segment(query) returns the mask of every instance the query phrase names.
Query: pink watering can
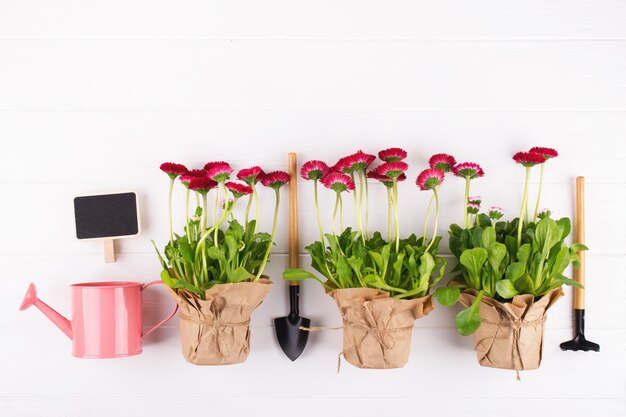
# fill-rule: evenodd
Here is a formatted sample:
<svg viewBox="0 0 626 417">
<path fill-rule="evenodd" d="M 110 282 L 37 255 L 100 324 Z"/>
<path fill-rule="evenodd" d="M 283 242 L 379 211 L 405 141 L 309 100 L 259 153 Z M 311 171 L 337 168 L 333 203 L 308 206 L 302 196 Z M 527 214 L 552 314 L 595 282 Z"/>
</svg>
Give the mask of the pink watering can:
<svg viewBox="0 0 626 417">
<path fill-rule="evenodd" d="M 67 319 L 38 298 L 35 285 L 31 283 L 19 310 L 24 310 L 33 305 L 43 312 L 52 322 L 72 340 L 72 354 L 77 357 L 86 358 L 110 358 L 131 356 L 142 353 L 142 339 L 174 316 L 178 308 L 177 304 L 171 314 L 145 333 L 142 333 L 142 322 L 143 290 L 154 284 L 162 284 L 162 281 L 154 281 L 147 284 L 132 282 L 96 282 L 75 284 L 71 285 L 72 299 L 72 321 Z"/>
</svg>

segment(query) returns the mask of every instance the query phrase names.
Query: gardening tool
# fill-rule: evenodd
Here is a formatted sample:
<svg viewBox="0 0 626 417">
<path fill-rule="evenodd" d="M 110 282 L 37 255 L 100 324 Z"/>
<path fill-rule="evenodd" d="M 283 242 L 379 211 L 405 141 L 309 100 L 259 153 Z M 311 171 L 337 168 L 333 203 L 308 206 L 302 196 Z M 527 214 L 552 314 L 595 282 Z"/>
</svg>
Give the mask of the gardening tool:
<svg viewBox="0 0 626 417">
<path fill-rule="evenodd" d="M 95 282 L 75 284 L 71 285 L 72 297 L 72 321 L 67 319 L 38 298 L 35 285 L 31 282 L 19 310 L 24 310 L 34 305 L 45 315 L 67 336 L 72 340 L 72 356 L 84 358 L 109 358 L 130 356 L 142 353 L 142 340 L 176 314 L 179 305 L 163 320 L 146 332 L 142 334 L 142 300 L 143 290 L 154 284 L 163 284 L 163 281 L 154 281 L 147 284 L 135 282 Z"/>
<path fill-rule="evenodd" d="M 284 352 L 292 362 L 300 356 L 304 349 L 308 340 L 308 336 L 309 332 L 301 330 L 300 327 L 310 328 L 310 319 L 300 316 L 299 311 L 299 307 L 300 285 L 299 281 L 289 281 L 289 289 L 290 311 L 288 316 L 274 319 L 275 325 L 276 333 L 279 344 Z M 295 153 L 289 153 L 288 159 L 290 176 L 289 189 L 289 267 L 294 268 L 299 267 L 298 223 L 297 200 L 297 182 L 298 178 L 297 165 L 297 158 Z"/>
<path fill-rule="evenodd" d="M 585 289 L 581 288 L 574 288 L 574 300 L 576 335 L 574 339 L 560 344 L 560 348 L 564 351 L 568 350 L 577 351 L 582 350 L 599 352 L 600 348 L 598 344 L 586 340 L 584 333 L 585 317 Z M 585 244 L 585 223 L 584 200 L 584 177 L 576 177 L 576 217 L 575 221 L 576 233 L 576 242 Z M 578 252 L 580 260 L 580 267 L 574 271 L 575 280 L 585 286 L 585 251 Z"/>
</svg>

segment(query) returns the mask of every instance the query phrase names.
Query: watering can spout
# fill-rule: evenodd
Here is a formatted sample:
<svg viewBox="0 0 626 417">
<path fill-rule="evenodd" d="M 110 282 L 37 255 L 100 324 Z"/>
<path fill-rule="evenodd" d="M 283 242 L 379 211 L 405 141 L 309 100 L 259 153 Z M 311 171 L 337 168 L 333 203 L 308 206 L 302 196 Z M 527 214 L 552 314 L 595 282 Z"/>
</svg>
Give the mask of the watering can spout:
<svg viewBox="0 0 626 417">
<path fill-rule="evenodd" d="M 21 312 L 33 305 L 36 307 L 47 317 L 65 334 L 72 340 L 72 327 L 71 322 L 55 310 L 46 304 L 37 297 L 37 291 L 35 286 L 32 282 L 28 288 L 20 308 Z"/>
</svg>

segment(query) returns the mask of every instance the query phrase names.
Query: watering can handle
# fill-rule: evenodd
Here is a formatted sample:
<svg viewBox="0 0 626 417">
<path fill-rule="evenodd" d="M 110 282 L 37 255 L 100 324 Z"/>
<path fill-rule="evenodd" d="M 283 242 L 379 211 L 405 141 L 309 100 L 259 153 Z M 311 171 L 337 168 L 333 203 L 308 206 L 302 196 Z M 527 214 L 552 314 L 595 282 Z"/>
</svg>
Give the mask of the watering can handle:
<svg viewBox="0 0 626 417">
<path fill-rule="evenodd" d="M 174 316 L 178 309 L 178 305 L 176 302 L 175 307 L 171 313 L 164 319 L 158 323 L 142 335 L 142 339 L 149 335 L 151 333 Z M 164 284 L 163 281 L 159 280 L 155 280 L 146 284 L 143 284 L 141 289 L 142 291 L 149 287 L 150 286 L 156 284 Z"/>
</svg>

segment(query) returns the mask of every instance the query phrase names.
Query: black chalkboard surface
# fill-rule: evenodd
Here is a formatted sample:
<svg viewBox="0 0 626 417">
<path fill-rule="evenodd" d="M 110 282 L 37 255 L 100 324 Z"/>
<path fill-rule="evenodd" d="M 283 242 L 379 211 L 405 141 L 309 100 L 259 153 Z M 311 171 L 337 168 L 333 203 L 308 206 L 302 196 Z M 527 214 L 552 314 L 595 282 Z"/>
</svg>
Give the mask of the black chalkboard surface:
<svg viewBox="0 0 626 417">
<path fill-rule="evenodd" d="M 74 202 L 76 229 L 76 235 L 78 239 L 110 239 L 139 234 L 139 222 L 137 196 L 133 191 L 124 193 L 95 195 L 75 197 Z"/>
</svg>

